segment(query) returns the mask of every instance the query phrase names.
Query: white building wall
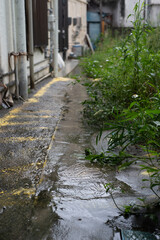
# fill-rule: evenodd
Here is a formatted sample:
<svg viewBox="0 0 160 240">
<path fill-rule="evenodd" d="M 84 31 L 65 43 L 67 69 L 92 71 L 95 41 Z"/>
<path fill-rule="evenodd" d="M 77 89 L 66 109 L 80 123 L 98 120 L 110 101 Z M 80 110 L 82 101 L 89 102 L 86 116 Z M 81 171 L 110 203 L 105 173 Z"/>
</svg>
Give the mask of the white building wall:
<svg viewBox="0 0 160 240">
<path fill-rule="evenodd" d="M 12 52 L 17 52 L 16 48 L 15 47 L 17 43 L 16 35 L 15 31 L 16 31 L 14 24 L 13 17 L 16 22 L 16 15 L 14 16 L 13 12 L 13 8 L 16 0 L 0 0 L 0 70 L 2 70 L 4 75 L 5 74 L 6 74 L 13 70 L 14 70 L 15 66 L 14 65 L 14 59 L 13 55 L 10 59 L 10 64 L 9 61 L 9 54 Z M 45 53 L 40 49 L 35 47 L 34 52 L 34 60 L 35 80 L 39 79 L 39 78 L 43 77 L 49 73 L 49 63 L 48 59 L 45 59 Z M 15 75 L 13 74 L 3 78 L 3 82 L 6 84 L 13 80 L 15 80 Z M 28 75 L 29 77 L 29 61 L 27 61 Z M 17 14 L 16 11 L 15 14 Z"/>
<path fill-rule="evenodd" d="M 150 0 L 150 4 L 156 4 L 160 5 L 160 1 L 158 0 Z"/>
<path fill-rule="evenodd" d="M 14 40 L 13 33 L 13 29 L 12 12 L 12 5 L 11 1 L 13 0 L 10 0 L 6 1 L 6 22 L 7 30 L 6 28 L 7 32 L 6 30 L 7 36 L 6 35 L 7 39 L 7 47 L 8 51 L 7 55 L 10 54 L 10 53 L 15 51 L 14 46 L 13 38 Z M 10 58 L 10 65 L 9 67 L 9 62 L 8 65 L 8 71 L 10 71 L 14 70 L 14 58 L 12 58 L 14 57 Z M 13 74 L 9 76 L 9 81 L 15 80 L 14 74 Z M 11 66 L 11 69 L 10 67 Z"/>
<path fill-rule="evenodd" d="M 68 55 L 71 51 L 72 53 L 72 46 L 77 42 L 82 45 L 84 45 L 85 36 L 87 32 L 87 1 L 85 0 L 69 0 L 68 3 L 68 17 L 71 17 L 72 19 L 72 23 L 69 27 L 69 33 L 68 31 L 69 41 L 69 46 Z M 73 18 L 78 18 L 80 17 L 81 19 L 81 26 L 79 29 L 77 25 L 73 26 Z M 74 38 L 75 35 L 78 30 L 78 36 Z"/>
<path fill-rule="evenodd" d="M 0 68 L 2 69 L 3 73 L 4 74 L 8 73 L 9 69 L 8 64 L 8 44 L 7 31 L 7 27 L 6 16 L 9 17 L 6 15 L 7 11 L 6 0 L 0 0 L 0 34 L 1 32 L 0 37 Z M 9 82 L 9 78 L 5 76 L 4 81 L 5 84 Z"/>
<path fill-rule="evenodd" d="M 135 4 L 139 2 L 139 0 L 125 0 L 125 17 L 122 17 L 121 14 L 121 1 L 119 0 L 119 1 L 117 0 L 117 1 L 114 7 L 110 8 L 111 4 L 108 3 L 108 5 L 104 6 L 103 11 L 106 12 L 110 13 L 113 15 L 113 19 L 112 23 L 113 27 L 131 27 L 133 26 L 132 22 L 134 21 L 134 10 Z M 146 13 L 146 17 L 151 23 L 154 26 L 160 25 L 160 0 L 146 0 L 146 4 L 147 4 L 145 9 Z M 144 1 L 144 0 L 140 0 L 141 5 Z M 144 13 L 142 10 L 142 17 Z M 131 13 L 131 15 L 128 19 L 128 17 Z"/>
<path fill-rule="evenodd" d="M 124 27 L 131 27 L 133 26 L 132 21 L 134 21 L 135 17 L 134 19 L 134 8 L 136 3 L 139 2 L 139 1 L 140 0 L 126 0 L 125 3 L 125 17 L 122 21 Z M 140 1 L 141 3 L 141 4 L 145 1 L 143 0 Z M 131 14 L 132 14 L 129 18 L 127 17 Z"/>
<path fill-rule="evenodd" d="M 155 27 L 160 25 L 160 0 L 150 0 L 148 10 L 148 19 L 152 25 L 153 26 Z"/>
<path fill-rule="evenodd" d="M 145 1 L 147 5 L 145 9 L 146 13 L 146 19 L 148 19 L 153 26 L 156 26 L 160 24 L 160 0 L 147 0 Z M 139 0 L 126 0 L 125 3 L 125 16 L 123 20 L 120 16 L 122 24 L 120 24 L 124 27 L 132 27 L 132 21 L 134 21 L 134 7 L 137 2 L 139 2 Z M 145 0 L 140 0 L 141 5 L 144 1 Z M 132 14 L 129 18 L 127 17 L 131 14 Z M 119 11 L 120 13 L 120 8 Z M 143 15 L 143 10 L 142 13 Z"/>
<path fill-rule="evenodd" d="M 119 2 L 118 0 L 117 5 L 113 10 L 113 16 L 112 25 L 113 27 L 117 27 L 121 26 L 122 22 L 121 24 L 122 21 L 120 13 L 120 0 Z"/>
</svg>

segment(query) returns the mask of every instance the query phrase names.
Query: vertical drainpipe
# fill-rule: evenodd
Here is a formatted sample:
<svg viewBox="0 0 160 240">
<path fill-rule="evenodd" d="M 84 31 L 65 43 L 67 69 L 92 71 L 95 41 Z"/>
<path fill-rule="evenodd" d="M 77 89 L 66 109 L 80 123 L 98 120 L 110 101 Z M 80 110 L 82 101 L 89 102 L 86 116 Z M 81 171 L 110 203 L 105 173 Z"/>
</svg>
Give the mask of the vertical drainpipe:
<svg viewBox="0 0 160 240">
<path fill-rule="evenodd" d="M 29 54 L 30 70 L 30 86 L 32 90 L 35 86 L 34 73 L 34 48 L 33 31 L 33 13 L 32 4 L 32 0 L 28 0 L 28 21 L 29 37 Z"/>
<path fill-rule="evenodd" d="M 55 22 L 55 18 L 53 14 L 53 0 L 52 2 L 51 0 L 50 5 L 48 20 L 49 25 L 50 37 L 50 64 L 53 68 L 53 57 L 54 41 L 54 30 Z"/>
<path fill-rule="evenodd" d="M 28 98 L 28 86 L 27 67 L 26 48 L 26 31 L 25 12 L 25 5 L 24 0 L 15 0 L 15 4 L 16 22 L 16 26 L 17 44 L 17 51 L 21 53 L 21 54 L 18 59 L 18 67 L 19 85 L 19 89 L 21 97 L 25 100 L 29 99 Z"/>
<path fill-rule="evenodd" d="M 58 44 L 58 32 L 59 34 L 58 29 L 58 0 L 54 0 L 53 4 L 53 8 L 55 9 L 53 9 L 55 20 L 54 36 L 54 73 L 55 77 L 58 77 L 58 47 L 59 49 Z"/>
<path fill-rule="evenodd" d="M 11 4 L 12 8 L 11 6 L 12 10 L 12 18 L 13 34 L 13 38 L 14 52 L 17 53 L 17 49 L 16 34 L 16 24 L 15 19 L 16 21 L 15 15 L 16 17 L 15 12 L 15 1 L 13 0 L 11 1 L 12 5 Z M 15 58 L 15 80 L 16 84 L 15 95 L 18 100 L 19 97 L 19 86 L 18 71 L 18 60 L 16 56 Z"/>
</svg>

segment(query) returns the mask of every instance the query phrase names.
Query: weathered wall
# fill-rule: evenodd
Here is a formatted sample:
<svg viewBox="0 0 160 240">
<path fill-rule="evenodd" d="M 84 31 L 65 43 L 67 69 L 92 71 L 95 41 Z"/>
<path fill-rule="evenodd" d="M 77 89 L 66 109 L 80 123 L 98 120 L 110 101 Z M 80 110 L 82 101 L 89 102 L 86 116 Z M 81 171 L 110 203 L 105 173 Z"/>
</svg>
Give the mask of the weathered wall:
<svg viewBox="0 0 160 240">
<path fill-rule="evenodd" d="M 11 4 L 11 0 L 5 1 L 7 0 L 1 0 L 0 3 L 0 43 L 0 67 L 2 70 L 4 75 L 5 74 L 12 70 L 9 67 L 8 58 L 8 54 L 14 50 L 13 47 L 13 38 L 12 23 Z M 9 83 L 10 80 L 12 80 L 13 76 L 7 77 L 6 76 L 3 80 L 5 84 Z"/>
<path fill-rule="evenodd" d="M 85 36 L 87 32 L 87 1 L 85 0 L 69 0 L 68 3 L 68 17 L 70 17 L 72 18 L 72 22 L 70 26 L 69 27 L 69 46 L 68 55 L 71 51 L 72 53 L 72 46 L 77 42 L 83 45 L 84 45 L 84 42 Z M 77 23 L 74 27 L 73 22 L 73 18 L 81 18 L 81 25 L 80 27 Z"/>
<path fill-rule="evenodd" d="M 149 14 L 149 20 L 153 26 L 157 26 L 160 25 L 160 1 L 158 0 L 150 0 L 149 3 L 148 16 Z"/>
<path fill-rule="evenodd" d="M 15 6 L 15 0 L 0 0 L 0 52 L 0 70 L 2 70 L 4 75 L 5 74 L 6 74 L 10 72 L 10 71 L 14 69 L 14 59 L 12 56 L 10 59 L 10 65 L 9 62 L 8 57 L 11 52 L 16 52 L 17 39 L 16 38 L 16 18 L 14 15 L 13 7 Z M 48 74 L 49 70 L 49 66 L 48 59 L 46 61 L 45 56 L 45 55 L 42 49 L 36 48 L 35 47 L 34 54 L 34 61 L 35 79 L 38 79 Z M 3 78 L 3 82 L 6 84 L 13 80 L 15 80 L 15 78 L 14 74 L 13 74 Z M 27 61 L 28 75 L 29 77 L 29 61 Z M 15 24 L 14 26 L 14 22 L 15 20 Z M 10 67 L 11 64 L 12 69 Z"/>
<path fill-rule="evenodd" d="M 117 27 L 132 27 L 132 21 L 134 21 L 134 15 L 133 17 L 134 10 L 133 10 L 135 5 L 137 2 L 137 0 L 127 0 L 125 1 L 124 14 L 124 18 L 121 14 L 121 9 L 120 0 L 117 5 L 117 9 L 115 9 L 114 14 L 114 25 L 112 26 Z M 131 15 L 128 19 L 128 17 L 131 13 Z M 141 0 L 141 4 L 143 1 L 144 0 Z"/>
<path fill-rule="evenodd" d="M 146 19 L 146 20 L 150 21 L 150 23 L 154 26 L 156 26 L 160 24 L 160 1 L 158 0 L 145 0 L 146 4 L 147 4 L 145 8 L 145 14 L 142 12 L 143 16 L 145 15 Z M 120 3 L 119 1 L 117 12 L 117 18 L 119 18 L 119 22 L 118 26 L 128 27 L 132 27 L 132 21 L 134 21 L 134 16 L 132 15 L 127 19 L 130 14 L 134 14 L 134 9 L 133 11 L 135 4 L 139 1 L 137 0 L 125 0 L 125 16 L 123 19 L 120 15 Z M 140 0 L 141 4 L 145 1 L 144 0 Z M 116 19 L 116 20 L 118 24 L 118 19 Z M 116 17 L 116 13 L 114 16 Z"/>
<path fill-rule="evenodd" d="M 132 27 L 132 21 L 134 21 L 134 15 L 133 17 L 134 11 L 135 10 L 133 10 L 136 3 L 140 1 L 138 0 L 125 0 L 124 16 L 121 15 L 121 1 L 119 0 L 116 1 L 111 3 L 109 3 L 103 6 L 103 12 L 112 14 L 113 16 L 112 26 L 115 27 Z M 152 24 L 154 26 L 160 25 L 160 0 L 147 0 L 145 1 L 146 3 L 147 5 L 145 9 L 146 13 L 145 11 L 146 20 L 147 18 Z M 97 8 L 93 9 L 90 10 L 92 11 L 97 11 Z M 144 0 L 140 0 L 141 4 L 144 2 Z M 129 18 L 127 17 L 131 14 L 132 14 Z M 142 14 L 144 14 L 143 11 Z"/>
</svg>

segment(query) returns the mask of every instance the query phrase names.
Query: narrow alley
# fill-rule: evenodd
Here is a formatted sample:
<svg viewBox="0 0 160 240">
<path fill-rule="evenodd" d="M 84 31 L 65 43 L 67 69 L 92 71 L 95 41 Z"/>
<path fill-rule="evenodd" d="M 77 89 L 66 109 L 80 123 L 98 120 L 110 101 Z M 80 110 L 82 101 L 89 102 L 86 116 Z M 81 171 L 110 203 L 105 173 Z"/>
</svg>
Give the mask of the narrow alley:
<svg viewBox="0 0 160 240">
<path fill-rule="evenodd" d="M 1 118 L 1 153 L 0 157 L 1 161 L 0 182 L 0 240 L 7 240 L 94 240 L 104 240 L 121 239 L 119 230 L 126 227 L 131 229 L 134 221 L 133 219 L 126 219 L 120 215 L 109 194 L 105 193 L 104 184 L 109 181 L 113 181 L 119 185 L 124 185 L 127 193 L 126 197 L 122 196 L 119 189 L 116 195 L 116 199 L 121 205 L 129 201 L 134 201 L 141 193 L 133 189 L 123 181 L 117 179 L 115 171 L 112 169 L 92 164 L 85 159 L 85 149 L 91 146 L 91 131 L 87 130 L 83 124 L 82 119 L 82 106 L 81 102 L 87 97 L 84 87 L 78 84 L 73 84 L 73 80 L 69 78 L 60 78 L 48 79 L 44 82 L 40 83 L 36 92 L 23 104 L 16 105 Z M 153 235 L 145 239 L 155 239 Z M 142 223 L 139 222 L 140 229 Z"/>
</svg>

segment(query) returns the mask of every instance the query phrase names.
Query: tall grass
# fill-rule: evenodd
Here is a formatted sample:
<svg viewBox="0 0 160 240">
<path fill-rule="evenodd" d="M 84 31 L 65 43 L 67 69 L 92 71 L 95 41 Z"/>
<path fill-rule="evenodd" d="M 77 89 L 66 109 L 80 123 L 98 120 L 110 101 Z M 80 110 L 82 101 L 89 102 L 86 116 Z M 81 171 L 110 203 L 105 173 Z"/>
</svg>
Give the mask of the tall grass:
<svg viewBox="0 0 160 240">
<path fill-rule="evenodd" d="M 150 184 L 150 188 L 157 196 L 160 200 L 160 197 L 155 190 L 155 187 L 160 186 L 160 97 L 160 41 L 156 42 L 160 39 L 160 27 L 154 28 L 144 22 L 142 17 L 143 5 L 136 3 L 134 10 L 135 19 L 133 23 L 133 28 L 129 34 L 123 38 L 119 37 L 115 39 L 106 33 L 103 43 L 99 45 L 95 54 L 83 59 L 82 64 L 87 77 L 85 84 L 87 88 L 89 96 L 88 100 L 84 101 L 84 116 L 89 123 L 102 129 L 99 135 L 99 139 L 103 130 L 110 130 L 109 150 L 113 150 L 119 145 L 121 150 L 115 161 L 115 157 L 113 154 L 110 160 L 103 155 L 99 156 L 90 154 L 88 157 L 92 162 L 94 159 L 108 163 L 114 159 L 114 163 L 122 164 L 122 168 L 128 166 L 138 159 L 143 163 L 140 167 L 148 172 Z M 124 152 L 128 146 L 138 144 L 142 146 L 148 157 L 132 156 L 130 154 L 131 161 L 128 161 L 127 154 Z"/>
</svg>

